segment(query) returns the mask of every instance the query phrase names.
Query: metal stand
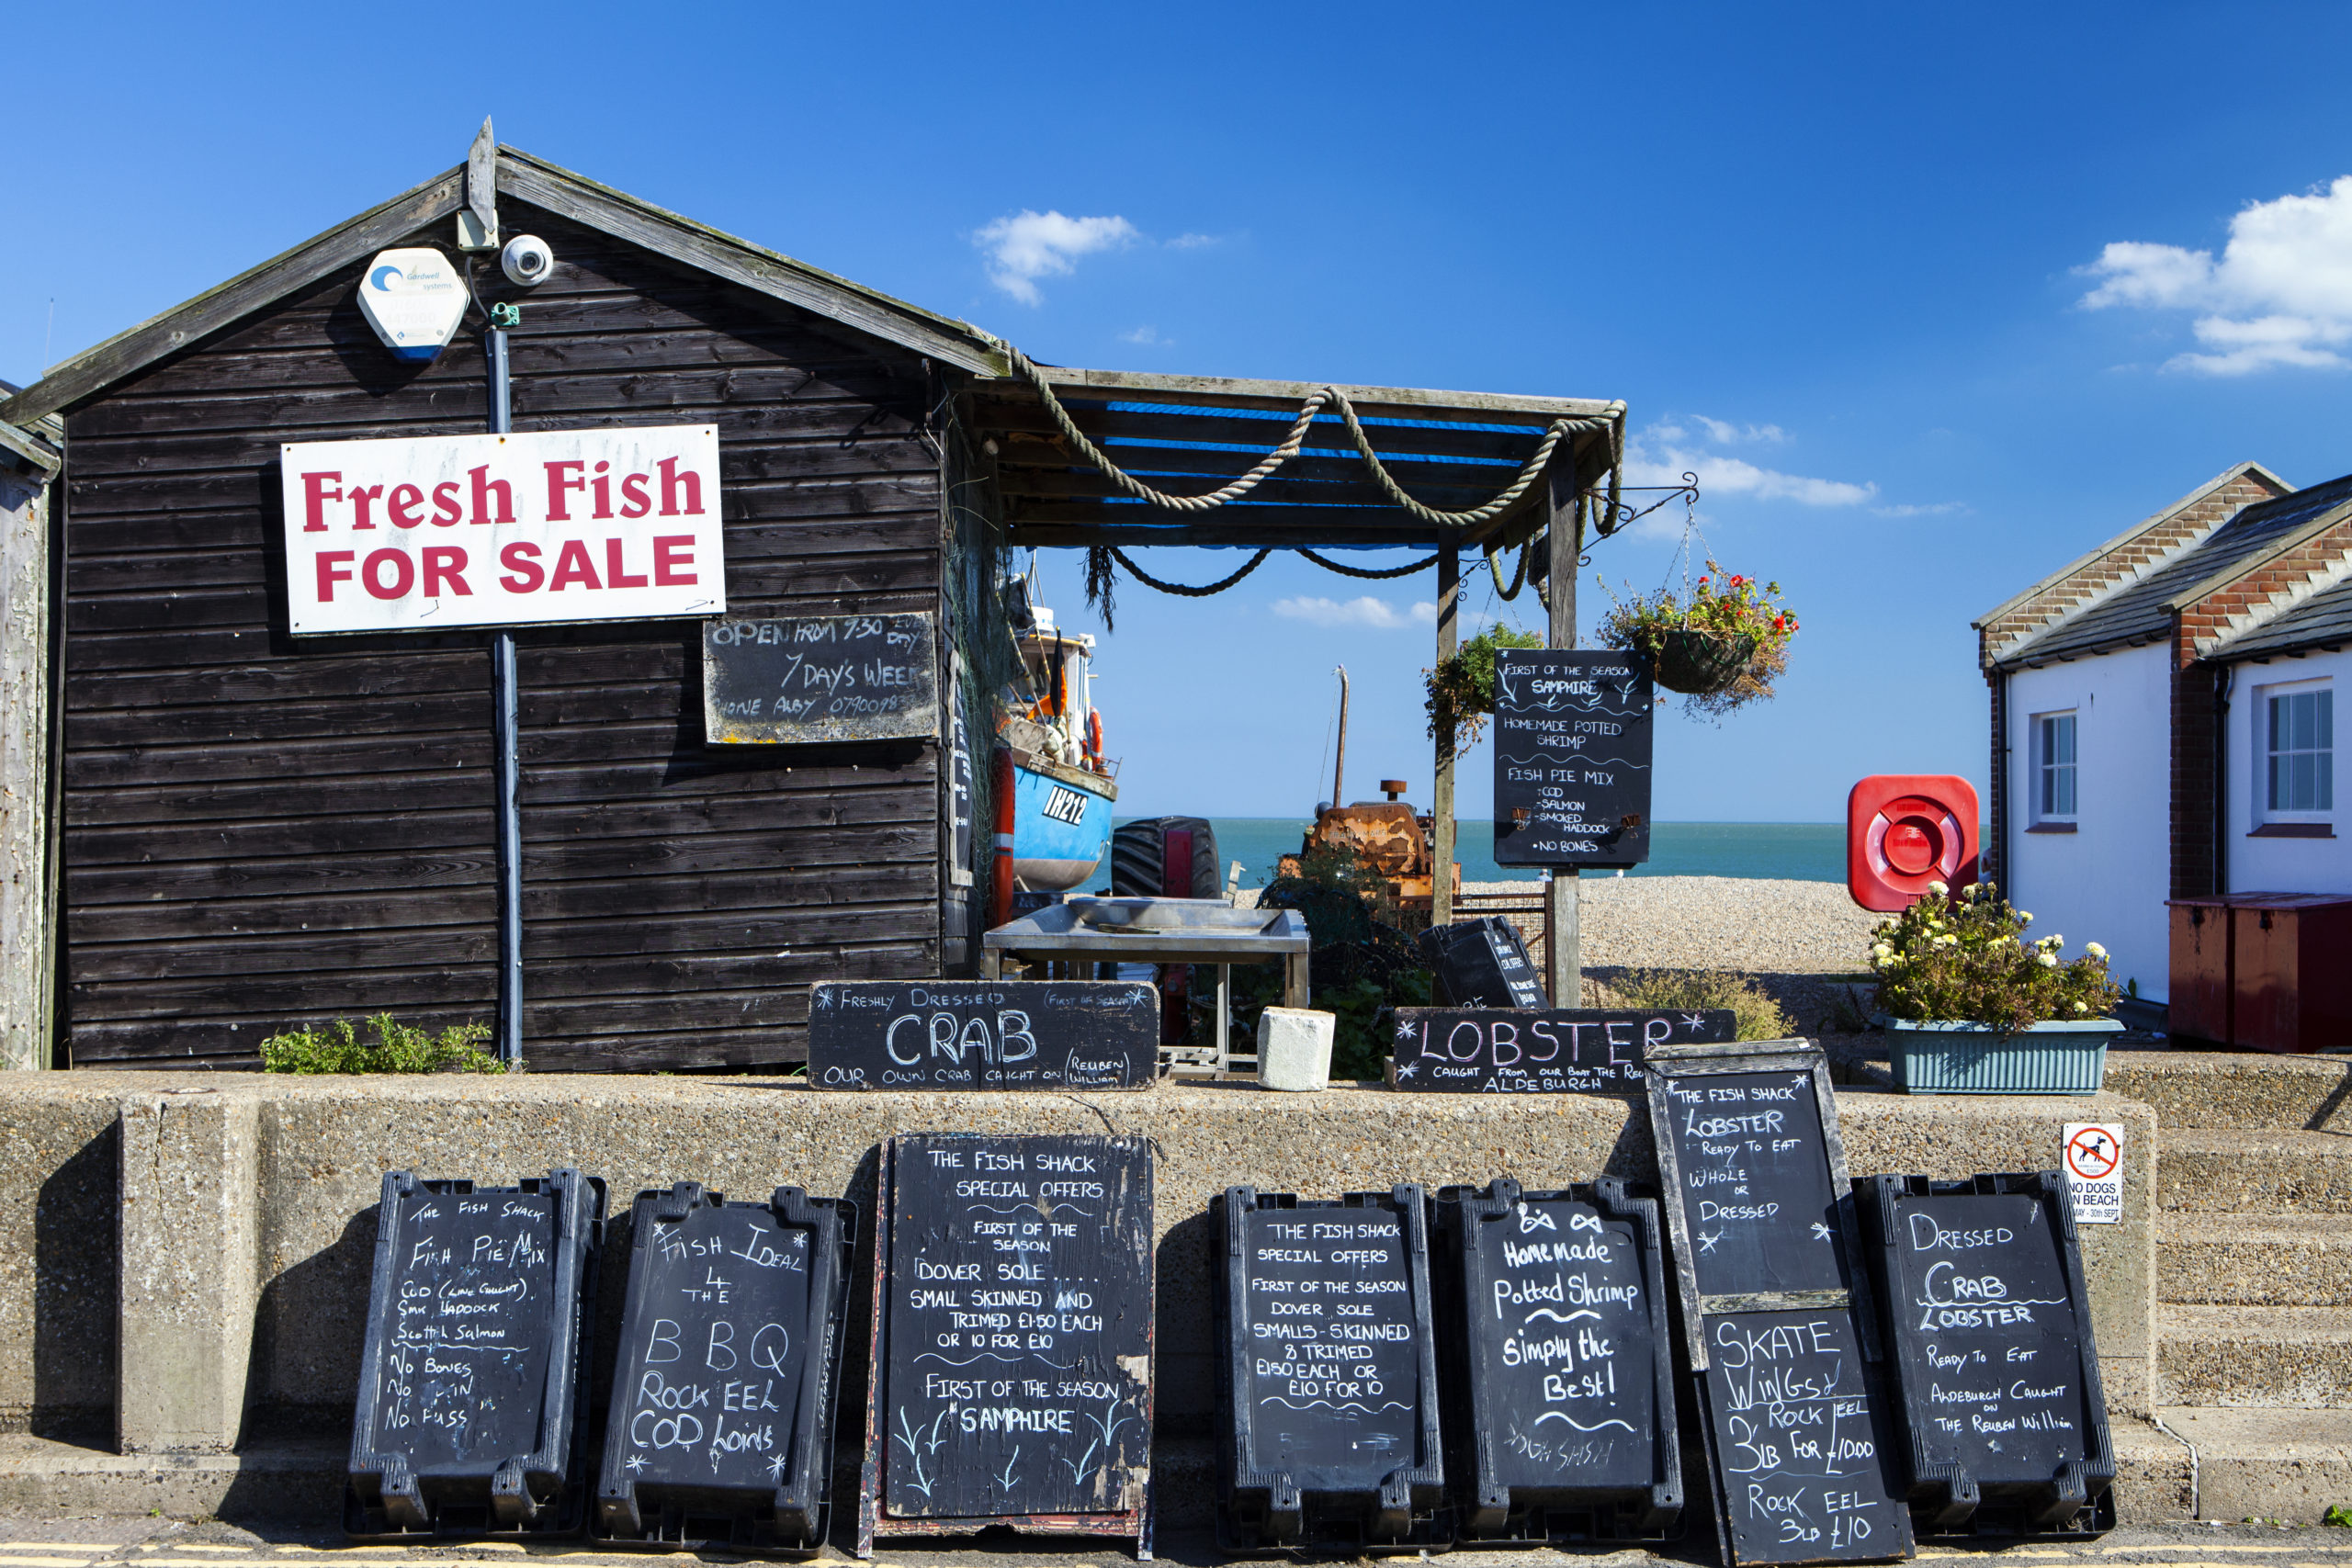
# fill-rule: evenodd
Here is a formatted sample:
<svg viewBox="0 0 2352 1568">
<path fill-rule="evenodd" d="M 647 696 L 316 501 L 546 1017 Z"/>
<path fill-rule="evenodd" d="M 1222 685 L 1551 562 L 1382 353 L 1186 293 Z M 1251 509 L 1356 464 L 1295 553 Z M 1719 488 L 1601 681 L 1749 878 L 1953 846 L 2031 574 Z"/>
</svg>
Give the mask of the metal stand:
<svg viewBox="0 0 2352 1568">
<path fill-rule="evenodd" d="M 492 647 L 492 710 L 495 733 L 495 779 L 499 954 L 496 1046 L 499 1058 L 510 1066 L 522 1061 L 522 905 L 519 808 L 519 708 L 514 635 L 503 628 L 494 633 Z M 489 432 L 503 434 L 510 431 L 510 386 L 507 333 L 493 326 L 486 333 L 490 384 Z"/>
</svg>

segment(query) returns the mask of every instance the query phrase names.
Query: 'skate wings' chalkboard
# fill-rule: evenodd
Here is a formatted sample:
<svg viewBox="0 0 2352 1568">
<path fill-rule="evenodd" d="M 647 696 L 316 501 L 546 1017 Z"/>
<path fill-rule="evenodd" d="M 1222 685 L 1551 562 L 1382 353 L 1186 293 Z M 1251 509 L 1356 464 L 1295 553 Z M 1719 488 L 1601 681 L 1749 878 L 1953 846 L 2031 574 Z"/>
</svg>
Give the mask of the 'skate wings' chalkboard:
<svg viewBox="0 0 2352 1568">
<path fill-rule="evenodd" d="M 1925 1529 L 1949 1532 L 1968 1525 L 1979 1533 L 2087 1532 L 2112 1512 L 2113 1455 L 2076 1234 L 2064 1187 L 2055 1173 L 1981 1176 L 1952 1183 L 1915 1177 L 1879 1177 L 1870 1189 L 1878 1223 L 1878 1258 L 1912 1466 L 1914 1516 Z"/>
<path fill-rule="evenodd" d="M 1648 667 L 1638 656 L 1616 650 L 1504 649 L 1496 652 L 1494 852 L 1498 863 L 1565 867 L 1632 865 L 1649 859 L 1654 693 Z"/>
<path fill-rule="evenodd" d="M 1641 1092 L 1646 1050 L 1668 1043 L 1727 1043 L 1736 1036 L 1736 1016 L 1729 1010 L 1544 1010 L 1419 1009 L 1397 1009 L 1392 1051 L 1394 1088 L 1408 1091 L 1472 1093 Z"/>
<path fill-rule="evenodd" d="M 756 620 L 728 618 L 706 622 L 704 635 L 704 699 L 707 743 L 820 742 L 936 737 L 941 731 L 936 693 L 937 647 L 931 613 L 909 613 Z"/>
<path fill-rule="evenodd" d="M 813 987 L 810 1001 L 808 1083 L 819 1089 L 1106 1089 L 1147 1088 L 1158 1078 L 1159 995 L 1148 983 L 1119 981 L 927 981 L 822 982 Z"/>
<path fill-rule="evenodd" d="M 619 1544 L 811 1549 L 823 1540 L 831 1479 L 833 1399 L 854 1211 L 848 1204 L 779 1187 L 766 1204 L 735 1203 L 689 1182 L 639 1194 L 633 1208 L 629 1280 L 606 1426 L 595 1533 Z"/>
<path fill-rule="evenodd" d="M 887 1227 L 876 1273 L 876 1390 L 869 1423 L 861 1522 L 862 1551 L 878 1535 L 968 1530 L 997 1522 L 1043 1531 L 1148 1536 L 1153 1312 L 1152 1158 L 1148 1141 L 1136 1137 L 922 1135 L 895 1136 L 886 1147 Z"/>
<path fill-rule="evenodd" d="M 1317 1545 L 1330 1539 L 1402 1542 L 1428 1525 L 1444 1487 L 1423 1190 L 1408 1184 L 1386 1193 L 1352 1193 L 1336 1201 L 1306 1201 L 1236 1186 L 1216 1199 L 1215 1216 L 1226 1237 L 1226 1274 L 1216 1297 L 1225 1365 L 1218 1403 L 1226 1419 L 1224 1536 L 1236 1549 Z"/>
<path fill-rule="evenodd" d="M 574 1474 L 574 1426 L 580 1410 L 584 1307 L 603 1213 L 603 1184 L 568 1168 L 511 1187 L 479 1186 L 469 1180 L 422 1180 L 403 1170 L 385 1175 L 346 1490 L 345 1529 L 356 1537 L 400 1539 L 418 1533 L 546 1532 L 577 1529 L 582 1478 Z"/>
<path fill-rule="evenodd" d="M 1524 1193 L 1506 1178 L 1482 1194 L 1467 1189 L 1446 1189 L 1437 1207 L 1451 1320 L 1449 1369 L 1459 1421 L 1464 1534 L 1486 1540 L 1538 1540 L 1654 1537 L 1678 1521 L 1683 1501 L 1660 1222 L 1656 1201 L 1632 1199 L 1615 1178 L 1569 1190 Z"/>
</svg>

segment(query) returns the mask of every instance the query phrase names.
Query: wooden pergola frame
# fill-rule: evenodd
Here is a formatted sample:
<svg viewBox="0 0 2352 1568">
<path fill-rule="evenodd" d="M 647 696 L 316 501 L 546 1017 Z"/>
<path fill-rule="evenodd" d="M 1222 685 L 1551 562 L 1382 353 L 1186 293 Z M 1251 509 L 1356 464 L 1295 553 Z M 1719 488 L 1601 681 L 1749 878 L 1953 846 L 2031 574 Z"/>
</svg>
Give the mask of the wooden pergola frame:
<svg viewBox="0 0 2352 1568">
<path fill-rule="evenodd" d="M 1619 401 L 1373 387 L 1342 387 L 1382 464 L 1415 500 L 1441 511 L 1474 511 L 1507 487 L 1534 454 L 1550 425 L 1563 418 L 1609 422 L 1565 439 L 1521 505 L 1474 527 L 1450 526 L 1408 513 L 1376 486 L 1339 413 L 1319 414 L 1300 452 L 1241 499 L 1207 512 L 1180 512 L 1132 499 L 1067 440 L 1031 384 L 1009 376 L 972 383 L 960 402 L 965 427 L 978 444 L 1008 543 L 1016 547 L 1179 546 L 1286 549 L 1383 547 L 1433 548 L 1438 556 L 1436 650 L 1441 661 L 1458 651 L 1462 550 L 1513 547 L 1549 531 L 1568 568 L 1551 576 L 1548 646 L 1573 649 L 1576 638 L 1576 561 L 1584 547 L 1578 499 L 1607 480 L 1622 452 L 1625 405 Z M 1045 378 L 1081 432 L 1126 472 L 1171 494 L 1199 494 L 1248 471 L 1280 441 L 1318 384 L 1045 367 Z M 1578 1006 L 1581 982 L 1574 871 L 1555 873 L 1545 893 L 1549 989 L 1556 1006 Z M 1455 846 L 1453 758 L 1442 741 L 1435 752 L 1433 921 L 1451 920 Z"/>
</svg>

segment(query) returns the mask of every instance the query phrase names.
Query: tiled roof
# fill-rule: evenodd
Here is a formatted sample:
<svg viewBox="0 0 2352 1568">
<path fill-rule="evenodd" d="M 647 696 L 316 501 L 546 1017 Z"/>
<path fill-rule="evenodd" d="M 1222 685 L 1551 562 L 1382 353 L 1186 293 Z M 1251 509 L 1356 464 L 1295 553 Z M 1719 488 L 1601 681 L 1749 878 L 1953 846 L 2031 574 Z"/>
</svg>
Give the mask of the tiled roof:
<svg viewBox="0 0 2352 1568">
<path fill-rule="evenodd" d="M 2317 593 L 2245 635 L 2226 643 L 2211 656 L 2223 662 L 2338 643 L 2352 643 L 2352 578 Z"/>
</svg>

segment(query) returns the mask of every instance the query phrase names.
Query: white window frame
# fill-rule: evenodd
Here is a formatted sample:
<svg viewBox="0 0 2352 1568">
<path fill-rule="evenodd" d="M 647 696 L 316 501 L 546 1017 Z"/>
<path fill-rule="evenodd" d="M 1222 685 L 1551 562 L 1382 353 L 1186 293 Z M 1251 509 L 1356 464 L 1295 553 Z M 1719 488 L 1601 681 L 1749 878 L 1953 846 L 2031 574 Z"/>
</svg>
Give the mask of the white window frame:
<svg viewBox="0 0 2352 1568">
<path fill-rule="evenodd" d="M 2262 685 L 2255 690 L 2256 704 L 2251 716 L 2252 742 L 2250 749 L 2253 776 L 2249 792 L 2257 825 L 2275 823 L 2333 824 L 2335 818 L 2333 771 L 2334 740 L 2332 678 L 2322 677 Z M 2273 754 L 2273 699 L 2323 692 L 2330 694 L 2329 745 L 2324 750 L 2330 760 L 2327 806 L 2311 809 L 2275 808 L 2270 805 L 2270 761 Z"/>
<path fill-rule="evenodd" d="M 2068 707 L 2029 715 L 2029 782 L 2030 818 L 2032 825 L 2074 826 L 2079 822 L 2081 807 L 2081 751 L 2082 729 L 2079 707 Z M 2063 811 L 2044 807 L 2046 777 L 2053 767 L 2064 767 L 2069 774 L 2073 792 L 2073 809 Z M 2048 722 L 2060 719 L 2069 720 L 2073 751 L 2065 761 L 2054 764 L 2048 755 Z"/>
</svg>

